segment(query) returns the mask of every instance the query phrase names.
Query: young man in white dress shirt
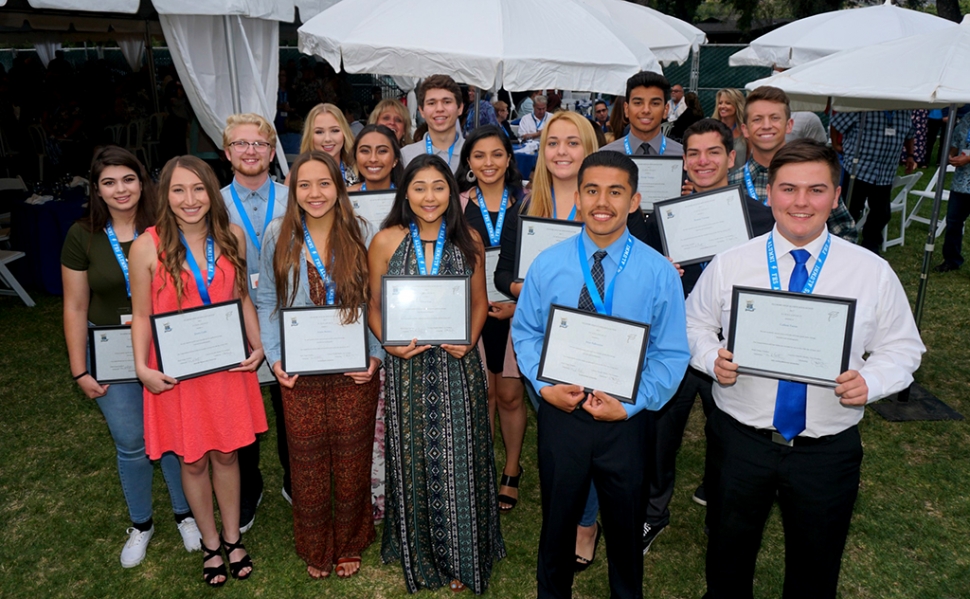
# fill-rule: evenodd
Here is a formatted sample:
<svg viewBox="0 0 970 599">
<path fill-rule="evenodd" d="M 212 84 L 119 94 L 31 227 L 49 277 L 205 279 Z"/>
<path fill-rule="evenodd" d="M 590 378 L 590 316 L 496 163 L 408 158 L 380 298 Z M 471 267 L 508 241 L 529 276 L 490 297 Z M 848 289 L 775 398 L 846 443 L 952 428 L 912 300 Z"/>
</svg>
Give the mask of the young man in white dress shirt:
<svg viewBox="0 0 970 599">
<path fill-rule="evenodd" d="M 713 390 L 716 407 L 707 420 L 706 488 L 708 503 L 707 599 L 752 598 L 754 569 L 767 517 L 776 498 L 780 505 L 785 534 L 785 598 L 835 598 L 842 555 L 859 486 L 862 449 L 858 426 L 867 404 L 908 387 L 924 351 L 904 290 L 888 263 L 871 252 L 829 234 L 825 222 L 838 201 L 840 169 L 834 150 L 811 140 L 798 140 L 781 148 L 770 162 L 767 195 L 777 224 L 772 231 L 716 256 L 700 277 L 687 302 L 687 323 L 692 365 L 716 378 Z M 856 304 L 848 369 L 835 379 L 835 389 L 740 374 L 723 339 L 729 339 L 732 289 L 735 285 L 789 290 L 855 299 Z"/>
</svg>

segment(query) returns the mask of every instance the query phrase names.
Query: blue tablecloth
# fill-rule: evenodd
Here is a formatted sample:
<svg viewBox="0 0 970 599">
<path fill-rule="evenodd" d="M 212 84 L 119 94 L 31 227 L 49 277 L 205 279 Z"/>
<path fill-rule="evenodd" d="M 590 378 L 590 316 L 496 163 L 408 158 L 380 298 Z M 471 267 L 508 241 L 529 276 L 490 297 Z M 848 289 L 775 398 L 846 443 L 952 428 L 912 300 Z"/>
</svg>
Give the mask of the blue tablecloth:
<svg viewBox="0 0 970 599">
<path fill-rule="evenodd" d="M 532 174 L 537 162 L 537 154 L 528 154 L 517 151 L 514 151 L 514 155 L 518 169 L 524 179 L 531 179 Z M 513 149 L 517 150 L 516 145 Z"/>
<path fill-rule="evenodd" d="M 52 295 L 63 294 L 60 267 L 60 252 L 69 229 L 85 212 L 86 196 L 81 188 L 73 188 L 63 194 L 63 198 L 38 205 L 34 205 L 18 202 L 11 207 L 11 247 L 15 250 L 23 251 L 26 256 L 9 264 L 14 275 L 25 288 L 40 289 Z"/>
</svg>

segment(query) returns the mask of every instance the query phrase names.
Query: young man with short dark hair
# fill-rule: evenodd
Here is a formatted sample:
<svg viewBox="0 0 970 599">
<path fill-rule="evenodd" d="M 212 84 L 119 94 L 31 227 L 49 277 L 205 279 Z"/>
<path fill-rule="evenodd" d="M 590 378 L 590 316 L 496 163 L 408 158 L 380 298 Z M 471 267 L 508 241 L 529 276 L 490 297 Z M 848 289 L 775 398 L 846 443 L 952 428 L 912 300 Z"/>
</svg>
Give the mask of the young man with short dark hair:
<svg viewBox="0 0 970 599">
<path fill-rule="evenodd" d="M 648 71 L 642 71 L 629 78 L 627 82 L 624 111 L 630 125 L 630 134 L 609 144 L 600 149 L 615 151 L 629 155 L 665 156 L 682 156 L 682 145 L 662 135 L 661 126 L 668 114 L 668 101 L 670 97 L 670 84 L 663 75 Z"/>
<path fill-rule="evenodd" d="M 667 260 L 631 236 L 626 227 L 628 213 L 639 210 L 640 195 L 634 190 L 638 179 L 637 166 L 627 157 L 615 152 L 598 152 L 586 157 L 579 172 L 575 205 L 585 224 L 581 233 L 542 252 L 528 270 L 512 325 L 512 337 L 520 370 L 541 396 L 538 412 L 538 453 L 543 517 L 538 560 L 538 597 L 571 598 L 575 559 L 576 524 L 583 512 L 591 482 L 595 481 L 603 508 L 603 531 L 607 537 L 611 595 L 620 598 L 642 598 L 643 573 L 640 530 L 646 497 L 644 492 L 650 431 L 647 410 L 657 410 L 669 400 L 686 367 L 687 349 L 684 330 L 682 290 L 677 273 Z M 649 340 L 634 404 L 626 404 L 599 390 L 587 394 L 580 385 L 550 384 L 537 379 L 549 311 L 554 303 L 649 324 Z"/>
<path fill-rule="evenodd" d="M 415 157 L 424 153 L 437 155 L 447 162 L 453 172 L 457 171 L 460 161 L 461 150 L 464 140 L 457 124 L 463 105 L 461 91 L 457 83 L 448 75 L 432 75 L 422 81 L 417 91 L 418 109 L 428 126 L 428 130 L 423 139 L 401 149 L 401 157 L 405 166 Z"/>
</svg>

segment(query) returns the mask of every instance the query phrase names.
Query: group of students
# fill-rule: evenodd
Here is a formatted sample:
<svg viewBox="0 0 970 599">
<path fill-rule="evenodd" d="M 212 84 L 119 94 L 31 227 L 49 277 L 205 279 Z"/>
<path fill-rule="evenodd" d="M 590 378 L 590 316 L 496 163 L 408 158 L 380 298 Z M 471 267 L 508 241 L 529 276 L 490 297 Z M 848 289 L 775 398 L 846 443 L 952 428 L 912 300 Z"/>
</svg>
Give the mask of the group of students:
<svg viewBox="0 0 970 599">
<path fill-rule="evenodd" d="M 355 575 L 362 552 L 375 538 L 369 481 L 375 428 L 384 430 L 387 486 L 381 558 L 401 563 L 409 593 L 421 588 L 486 591 L 494 562 L 506 556 L 498 515 L 516 506 L 527 412 L 524 396 L 536 407 L 542 515 L 537 576 L 539 597 L 570 597 L 574 574 L 592 563 L 600 536 L 607 536 L 611 593 L 618 597 L 642 597 L 643 555 L 668 523 L 676 456 L 693 399 L 700 393 L 708 419 L 708 597 L 751 597 L 754 565 L 767 512 L 777 492 L 792 553 L 805 558 L 787 561 L 786 597 L 833 597 L 862 460 L 856 427 L 863 405 L 908 385 L 923 350 L 899 282 L 885 262 L 829 235 L 825 222 L 838 201 L 838 165 L 831 150 L 809 141 L 783 145 L 791 123 L 787 98 L 766 87 L 751 93 L 741 123 L 755 151 L 748 161 L 768 161 L 764 190 L 747 174 L 747 207 L 756 238 L 701 265 L 674 266 L 662 256 L 657 222 L 640 211 L 636 165 L 627 155 L 684 155 L 685 194 L 725 188 L 735 164 L 734 133 L 721 122 L 705 118 L 686 129 L 682 146 L 659 133 L 671 91 L 665 77 L 644 71 L 628 80 L 625 107 L 631 133 L 599 151 L 590 120 L 568 110 L 550 115 L 540 132 L 540 152 L 529 193 L 524 192 L 507 134 L 495 126 L 480 127 L 464 138 L 456 124 L 463 105 L 458 85 L 445 74 L 426 78 L 416 94 L 429 133 L 402 149 L 398 130 L 370 124 L 353 141 L 342 115 L 321 105 L 308 116 L 304 151 L 292 166 L 286 188 L 268 179 L 276 132 L 258 115 L 230 116 L 222 141 L 236 177 L 220 194 L 210 168 L 192 157 L 174 158 L 161 172 L 158 207 L 143 167 L 120 147 L 99 150 L 92 165 L 91 215 L 71 229 L 63 254 L 65 331 L 74 379 L 102 408 L 117 446 L 119 471 L 133 524 L 121 563 L 137 565 L 151 536 L 151 460 L 160 459 L 187 551 L 203 549 L 205 583 L 221 586 L 227 577 L 221 546 L 233 577 L 247 578 L 254 568 L 240 539 L 242 453 L 267 426 L 255 371 L 265 357 L 279 385 L 273 396 L 292 503 L 296 549 L 313 578 Z M 732 283 L 769 287 L 765 243 L 779 247 L 774 265 L 783 279 L 799 267 L 785 249 L 808 247 L 820 292 L 859 298 L 850 366 L 835 389 L 810 386 L 800 435 L 781 445 L 771 441 L 775 381 L 738 374 L 725 345 Z M 537 372 L 550 305 L 561 304 L 649 324 L 649 341 L 636 401 L 627 405 L 600 391 L 538 381 Z M 230 299 L 241 300 L 251 356 L 236 369 L 178 382 L 157 370 L 148 316 Z M 458 275 L 470 278 L 471 345 L 381 345 L 381 282 L 383 275 Z M 367 319 L 370 362 L 366 373 L 293 376 L 282 370 L 278 324 L 282 307 L 339 305 L 343 323 Z M 86 326 L 118 323 L 131 320 L 138 383 L 102 386 L 86 372 Z M 580 234 L 541 253 L 522 282 L 515 275 L 521 216 L 583 222 Z M 395 190 L 394 204 L 383 223 L 366 223 L 355 215 L 348 191 Z M 492 439 L 496 414 L 507 455 L 498 486 Z M 516 302 L 488 301 L 485 277 Z M 500 248 L 496 272 L 484 272 L 487 247 Z M 213 518 L 213 490 L 220 507 L 222 533 Z M 827 568 L 821 576 L 814 567 L 822 554 Z"/>
</svg>

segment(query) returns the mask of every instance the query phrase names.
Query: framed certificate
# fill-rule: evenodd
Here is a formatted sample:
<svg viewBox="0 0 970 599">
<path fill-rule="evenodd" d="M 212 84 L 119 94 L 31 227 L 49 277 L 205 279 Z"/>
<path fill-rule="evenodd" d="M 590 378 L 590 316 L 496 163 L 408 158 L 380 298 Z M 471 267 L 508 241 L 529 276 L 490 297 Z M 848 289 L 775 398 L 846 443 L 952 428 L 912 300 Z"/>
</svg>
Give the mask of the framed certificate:
<svg viewBox="0 0 970 599">
<path fill-rule="evenodd" d="M 356 214 L 366 220 L 376 230 L 380 229 L 381 224 L 388 215 L 393 205 L 397 190 L 391 190 L 361 191 L 352 192 L 348 194 Z"/>
<path fill-rule="evenodd" d="M 540 252 L 554 245 L 579 233 L 583 226 L 582 222 L 523 216 L 520 219 L 518 238 L 518 248 L 516 260 L 516 282 L 523 281 L 530 266 Z"/>
<path fill-rule="evenodd" d="M 138 382 L 135 367 L 130 326 L 118 325 L 114 326 L 94 326 L 88 328 L 88 337 L 91 367 L 91 374 L 99 384 Z"/>
<path fill-rule="evenodd" d="M 468 276 L 393 276 L 383 275 L 382 280 L 382 340 L 384 345 L 409 345 L 413 339 L 417 339 L 417 345 L 439 345 L 444 344 L 467 345 L 471 343 L 471 327 L 470 280 Z"/>
<path fill-rule="evenodd" d="M 160 371 L 179 380 L 183 380 L 229 369 L 240 365 L 249 355 L 240 299 L 151 316 L 155 349 Z"/>
<path fill-rule="evenodd" d="M 550 309 L 538 372 L 538 379 L 545 382 L 582 385 L 587 393 L 597 390 L 604 391 L 624 403 L 635 403 L 648 342 L 650 325 L 553 304 Z"/>
<path fill-rule="evenodd" d="M 515 301 L 498 290 L 495 285 L 494 276 L 500 254 L 500 247 L 490 247 L 485 249 L 485 272 L 488 300 L 495 303 L 500 302 L 513 302 Z"/>
<path fill-rule="evenodd" d="M 836 387 L 835 378 L 848 369 L 856 301 L 852 299 L 735 286 L 733 290 L 728 350 L 732 352 L 739 373 L 811 384 L 828 387 Z"/>
<path fill-rule="evenodd" d="M 682 266 L 708 261 L 716 254 L 749 240 L 752 236 L 750 221 L 741 186 L 736 185 L 712 191 L 679 197 L 655 203 L 653 218 L 657 219 L 664 255 Z"/>
<path fill-rule="evenodd" d="M 346 325 L 341 322 L 341 311 L 339 306 L 280 308 L 279 326 L 281 342 L 282 368 L 288 374 L 327 374 L 366 371 L 369 366 L 366 330 L 366 307 L 361 306 L 357 321 Z"/>
<path fill-rule="evenodd" d="M 654 203 L 681 195 L 684 174 L 683 159 L 679 156 L 631 156 L 638 168 L 638 187 L 636 191 L 641 194 L 640 209 L 646 212 L 654 210 Z"/>
</svg>

